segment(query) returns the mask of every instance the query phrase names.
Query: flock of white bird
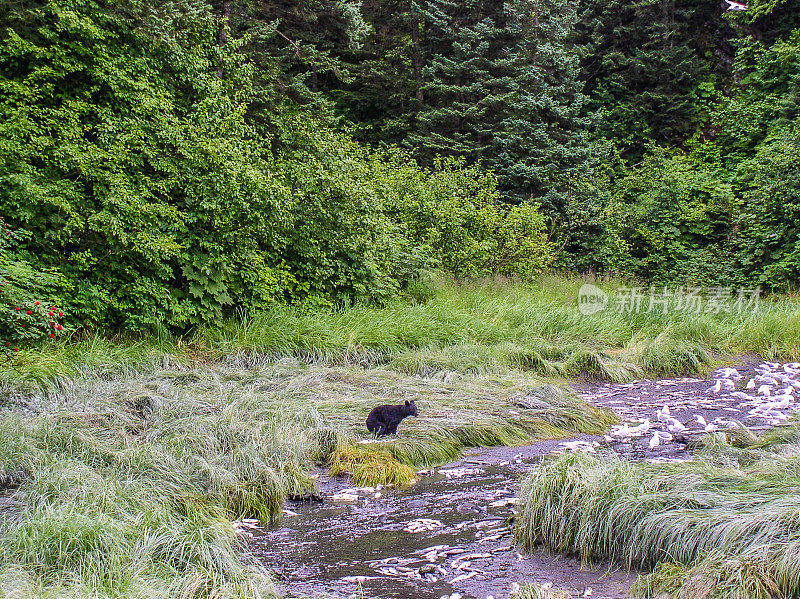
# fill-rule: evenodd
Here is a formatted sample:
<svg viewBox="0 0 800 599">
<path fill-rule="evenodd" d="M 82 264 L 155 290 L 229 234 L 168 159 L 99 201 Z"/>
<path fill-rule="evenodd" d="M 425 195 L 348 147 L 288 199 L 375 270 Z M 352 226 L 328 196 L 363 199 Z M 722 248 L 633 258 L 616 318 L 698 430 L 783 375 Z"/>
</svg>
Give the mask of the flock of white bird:
<svg viewBox="0 0 800 599">
<path fill-rule="evenodd" d="M 739 400 L 737 411 L 746 413 L 747 418 L 765 420 L 767 424 L 774 426 L 788 419 L 791 412 L 800 410 L 800 403 L 796 403 L 795 395 L 800 391 L 800 362 L 783 364 L 770 362 L 764 362 L 754 369 L 755 375 L 744 384 L 740 384 L 745 377 L 735 368 L 727 367 L 719 369 L 714 373 L 714 383 L 705 393 L 722 396 L 722 398 Z M 693 414 L 693 421 L 682 422 L 672 415 L 669 404 L 665 404 L 656 411 L 654 423 L 649 418 L 640 420 L 635 425 L 627 423 L 613 427 L 610 435 L 606 435 L 606 441 L 623 440 L 652 434 L 648 444 L 650 449 L 654 449 L 663 443 L 668 443 L 673 440 L 675 434 L 685 432 L 690 425 L 695 430 L 709 433 L 718 430 L 719 426 L 713 422 L 708 423 L 702 414 Z"/>
<path fill-rule="evenodd" d="M 747 412 L 748 417 L 765 419 L 772 426 L 788 419 L 787 410 L 796 411 L 795 395 L 800 389 L 800 382 L 797 378 L 800 373 L 800 362 L 783 364 L 768 362 L 762 364 L 755 369 L 756 375 L 744 385 L 745 392 L 735 390 L 734 380 L 741 379 L 742 375 L 732 368 L 724 369 L 728 375 L 726 378 L 717 380 L 714 386 L 710 388 L 709 392 L 719 392 L 716 385 L 723 381 L 734 385 L 723 385 L 730 391 L 730 396 L 744 401 L 739 406 L 752 408 Z"/>
</svg>

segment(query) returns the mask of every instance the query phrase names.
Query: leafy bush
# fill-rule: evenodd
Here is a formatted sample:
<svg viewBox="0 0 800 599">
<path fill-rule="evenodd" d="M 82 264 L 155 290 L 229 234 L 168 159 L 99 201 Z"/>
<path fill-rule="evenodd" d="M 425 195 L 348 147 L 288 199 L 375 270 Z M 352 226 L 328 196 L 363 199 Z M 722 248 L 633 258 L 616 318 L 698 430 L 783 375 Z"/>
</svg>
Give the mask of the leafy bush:
<svg viewBox="0 0 800 599">
<path fill-rule="evenodd" d="M 741 264 L 762 285 L 785 290 L 797 288 L 800 269 L 800 166 L 800 117 L 794 126 L 776 135 L 761 146 L 757 155 L 740 168 L 748 184 L 741 203 L 740 229 L 737 241 Z"/>
<path fill-rule="evenodd" d="M 402 225 L 416 247 L 429 248 L 437 266 L 458 277 L 475 277 L 499 274 L 510 276 L 515 275 L 530 278 L 551 263 L 554 249 L 546 234 L 546 223 L 537 206 L 532 204 L 522 204 L 515 206 L 502 206 L 496 180 L 492 174 L 475 167 L 466 167 L 463 160 L 443 159 L 437 161 L 431 174 L 423 173 L 407 167 L 396 172 L 393 180 L 393 201 L 387 203 L 388 210 Z"/>
<path fill-rule="evenodd" d="M 623 176 L 609 184 L 607 204 L 600 210 L 602 232 L 595 250 L 603 267 L 657 282 L 708 282 L 722 279 L 732 267 L 730 255 L 725 252 L 730 226 L 731 188 L 712 171 L 685 154 L 653 149 L 640 165 L 626 171 Z"/>
<path fill-rule="evenodd" d="M 58 336 L 64 329 L 62 322 L 64 314 L 53 302 L 46 290 L 55 283 L 56 278 L 52 275 L 34 270 L 28 263 L 14 258 L 8 251 L 8 243 L 19 236 L 0 217 L 0 355 L 11 355 L 29 343 Z"/>
</svg>

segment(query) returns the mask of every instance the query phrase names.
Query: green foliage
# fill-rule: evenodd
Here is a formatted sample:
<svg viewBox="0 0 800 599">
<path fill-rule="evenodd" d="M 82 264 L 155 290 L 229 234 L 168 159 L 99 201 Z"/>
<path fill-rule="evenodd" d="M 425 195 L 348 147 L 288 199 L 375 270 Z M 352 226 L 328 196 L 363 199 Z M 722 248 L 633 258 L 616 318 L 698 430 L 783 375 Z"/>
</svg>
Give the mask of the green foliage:
<svg viewBox="0 0 800 599">
<path fill-rule="evenodd" d="M 26 232 L 14 242 L 13 253 L 36 270 L 57 273 L 71 311 L 83 326 L 123 326 L 131 331 L 163 326 L 181 330 L 240 312 L 253 312 L 287 300 L 320 307 L 344 301 L 387 301 L 427 267 L 441 266 L 459 275 L 499 272 L 529 276 L 547 263 L 548 247 L 533 207 L 508 213 L 495 206 L 495 180 L 481 172 L 452 166 L 431 174 L 418 170 L 407 157 L 372 152 L 309 113 L 270 101 L 270 90 L 245 52 L 250 36 L 220 44 L 212 7 L 198 3 L 189 28 L 179 20 L 165 20 L 152 31 L 146 27 L 152 17 L 81 2 L 50 3 L 6 32 L 0 58 L 0 106 L 9 123 L 1 130 L 0 204 L 14 227 Z M 435 222 L 420 235 L 408 237 L 407 230 L 418 225 L 392 217 L 408 212 L 403 202 L 423 203 Z M 459 236 L 457 229 L 473 212 L 481 217 Z M 463 212 L 448 223 L 445 206 Z M 403 188 L 390 190 L 387 179 Z"/>
<path fill-rule="evenodd" d="M 600 213 L 603 232 L 594 254 L 606 267 L 659 283 L 730 283 L 732 253 L 728 247 L 727 241 L 731 227 L 731 210 L 734 203 L 730 186 L 713 172 L 686 155 L 655 150 L 641 163 L 610 184 L 609 195 Z"/>
<path fill-rule="evenodd" d="M 506 202 L 542 201 L 551 211 L 562 207 L 565 183 L 570 175 L 585 168 L 588 153 L 587 120 L 580 115 L 585 99 L 578 79 L 578 56 L 568 42 L 576 17 L 572 3 L 556 0 L 544 3 L 521 0 L 495 4 L 479 2 L 458 3 L 447 0 L 430 0 L 416 5 L 425 34 L 425 66 L 422 70 L 418 99 L 421 105 L 414 115 L 413 128 L 403 142 L 428 163 L 438 155 L 461 156 L 496 172 Z"/>
<path fill-rule="evenodd" d="M 62 322 L 64 314 L 57 306 L 52 294 L 57 282 L 57 277 L 52 274 L 34 270 L 28 263 L 17 259 L 8 252 L 8 245 L 21 236 L 12 230 L 0 217 L 0 315 L 0 352 L 7 357 L 13 356 L 23 347 L 44 339 L 51 339 L 61 335 L 64 330 Z"/>
<path fill-rule="evenodd" d="M 640 163 L 630 167 L 615 165 L 589 183 L 573 208 L 581 223 L 589 223 L 590 241 L 571 244 L 573 248 L 585 253 L 571 262 L 588 268 L 614 270 L 658 283 L 674 281 L 687 284 L 760 286 L 777 290 L 796 289 L 798 280 L 797 244 L 798 126 L 800 107 L 797 74 L 800 63 L 800 30 L 770 46 L 758 41 L 744 41 L 738 51 L 736 65 L 740 78 L 732 96 L 713 112 L 711 120 L 719 131 L 708 140 L 694 139 L 689 152 L 651 148 Z M 571 232 L 571 238 L 580 235 L 580 230 Z"/>
<path fill-rule="evenodd" d="M 31 235 L 16 251 L 43 268 L 56 268 L 66 277 L 73 310 L 83 323 L 124 323 L 131 328 L 142 328 L 159 320 L 176 327 L 220 317 L 225 308 L 245 299 L 261 304 L 276 295 L 281 268 L 265 263 L 264 252 L 280 244 L 280 223 L 284 222 L 281 187 L 259 166 L 270 154 L 243 117 L 252 91 L 249 68 L 233 53 L 222 57 L 232 75 L 223 79 L 215 74 L 220 51 L 202 40 L 213 24 L 210 18 L 195 24 L 199 31 L 192 49 L 148 38 L 126 19 L 102 7 L 80 3 L 47 4 L 36 17 L 36 28 L 7 32 L 0 59 L 0 101 L 11 125 L 2 129 L 3 187 L 0 202 L 15 226 L 24 227 Z"/>
<path fill-rule="evenodd" d="M 588 135 L 594 119 L 587 115 L 584 82 L 580 80 L 579 53 L 573 41 L 577 19 L 576 3 L 562 0 L 516 0 L 505 3 L 504 64 L 508 74 L 508 93 L 501 108 L 502 120 L 493 132 L 493 148 L 484 154 L 483 164 L 497 173 L 506 201 L 535 200 L 541 202 L 549 216 L 557 220 L 562 216 L 570 196 L 574 191 L 574 180 L 590 173 L 596 159 Z"/>
<path fill-rule="evenodd" d="M 703 79 L 704 66 L 695 46 L 689 26 L 693 13 L 700 11 L 689 2 L 678 0 L 646 0 L 633 3 L 622 0 L 607 1 L 583 0 L 580 4 L 578 40 L 582 47 L 582 78 L 586 83 L 590 109 L 598 111 L 598 133 L 614 141 L 626 156 L 639 158 L 649 142 L 677 144 L 692 136 L 699 120 L 701 107 L 694 97 Z"/>
<path fill-rule="evenodd" d="M 18 237 L 11 240 L 4 263 L 49 277 L 46 294 L 85 327 L 189 330 L 196 326 L 293 302 L 308 310 L 366 302 L 388 303 L 434 268 L 459 278 L 500 275 L 529 279 L 549 265 L 560 247 L 559 266 L 685 284 L 738 284 L 790 290 L 797 284 L 793 203 L 800 37 L 786 2 L 763 1 L 738 15 L 691 0 L 620 3 L 508 0 L 500 3 L 404 0 L 394 5 L 307 0 L 293 4 L 180 0 L 165 5 L 145 0 L 88 3 L 69 0 L 39 4 L 18 0 L 1 9 L 0 108 L 5 117 L 0 136 L 0 208 Z M 355 139 L 396 143 L 408 151 L 364 146 Z"/>
<path fill-rule="evenodd" d="M 474 277 L 495 275 L 518 276 L 529 279 L 538 273 L 551 262 L 554 248 L 547 238 L 546 223 L 537 206 L 530 204 L 507 207 L 501 206 L 495 177 L 475 167 L 464 167 L 463 161 L 451 159 L 438 160 L 430 176 L 422 178 L 413 169 L 405 168 L 393 176 L 402 176 L 404 181 L 396 186 L 405 192 L 389 205 L 395 205 L 394 218 L 403 224 L 415 246 L 429 248 L 437 266 L 458 277 Z"/>
<path fill-rule="evenodd" d="M 773 136 L 761 145 L 756 156 L 742 165 L 740 172 L 747 183 L 740 206 L 740 230 L 736 240 L 743 267 L 762 285 L 785 290 L 797 288 L 800 263 L 800 117 L 795 125 Z"/>
<path fill-rule="evenodd" d="M 800 28 L 788 36 L 770 45 L 754 40 L 743 40 L 737 53 L 736 65 L 740 78 L 731 98 L 719 108 L 716 117 L 721 126 L 720 134 L 714 141 L 714 146 L 724 150 L 720 160 L 733 169 L 739 163 L 750 158 L 765 140 L 791 125 L 800 115 L 800 80 L 797 74 L 800 67 Z"/>
</svg>

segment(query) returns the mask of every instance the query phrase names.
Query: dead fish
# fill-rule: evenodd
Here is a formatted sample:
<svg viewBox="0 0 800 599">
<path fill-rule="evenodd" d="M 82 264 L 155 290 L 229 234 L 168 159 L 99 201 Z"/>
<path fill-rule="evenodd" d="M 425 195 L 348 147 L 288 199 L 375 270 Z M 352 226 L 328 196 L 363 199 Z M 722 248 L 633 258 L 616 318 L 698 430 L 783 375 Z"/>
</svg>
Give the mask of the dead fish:
<svg viewBox="0 0 800 599">
<path fill-rule="evenodd" d="M 421 519 L 409 521 L 403 529 L 406 532 L 416 533 L 430 531 L 443 527 L 443 522 L 433 519 L 421 518 Z"/>
<path fill-rule="evenodd" d="M 471 559 L 469 560 L 482 559 L 491 558 L 493 554 L 489 553 L 474 553 L 464 557 L 464 559 Z"/>
<path fill-rule="evenodd" d="M 245 531 L 260 528 L 260 522 L 255 519 L 243 519 L 238 521 L 232 522 L 232 526 L 237 533 L 244 534 L 250 534 Z"/>
<path fill-rule="evenodd" d="M 364 576 L 358 575 L 360 576 L 347 576 L 340 578 L 341 581 L 349 583 L 361 583 L 368 580 L 373 580 L 379 578 L 374 576 Z"/>
<path fill-rule="evenodd" d="M 505 507 L 511 505 L 517 505 L 520 503 L 520 499 L 516 497 L 501 499 L 491 503 L 489 507 Z"/>
</svg>

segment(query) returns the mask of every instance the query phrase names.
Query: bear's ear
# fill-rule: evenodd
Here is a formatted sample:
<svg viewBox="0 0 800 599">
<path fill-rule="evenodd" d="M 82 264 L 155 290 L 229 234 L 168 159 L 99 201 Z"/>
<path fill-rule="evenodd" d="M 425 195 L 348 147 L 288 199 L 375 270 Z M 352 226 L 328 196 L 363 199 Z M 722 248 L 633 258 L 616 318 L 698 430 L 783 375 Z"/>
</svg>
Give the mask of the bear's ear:
<svg viewBox="0 0 800 599">
<path fill-rule="evenodd" d="M 410 406 L 410 403 L 407 399 L 405 402 L 405 406 Z"/>
</svg>

